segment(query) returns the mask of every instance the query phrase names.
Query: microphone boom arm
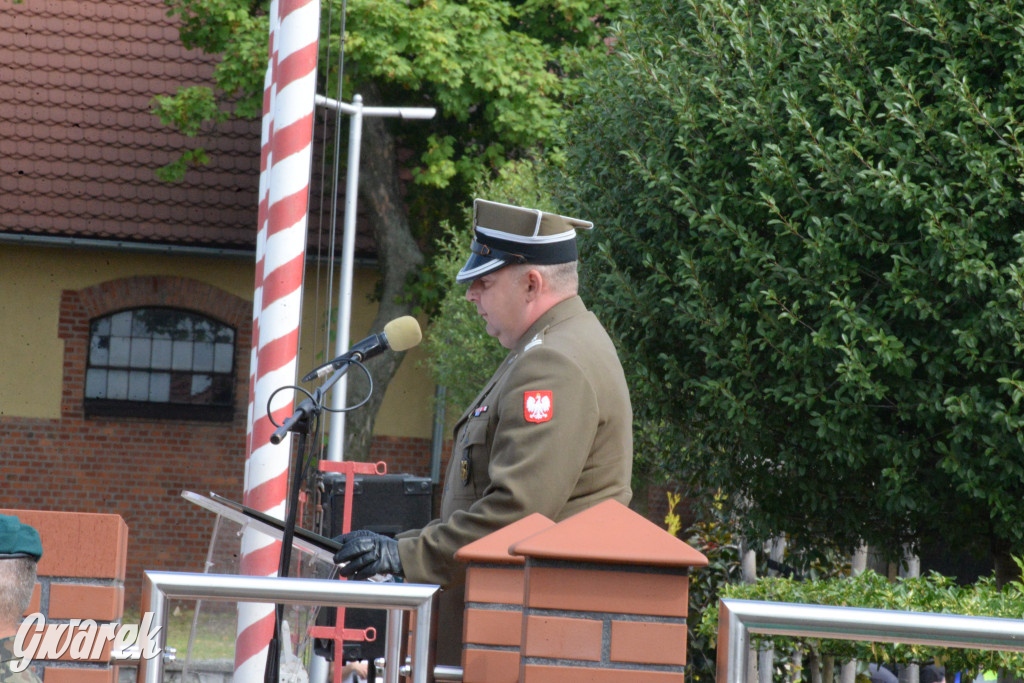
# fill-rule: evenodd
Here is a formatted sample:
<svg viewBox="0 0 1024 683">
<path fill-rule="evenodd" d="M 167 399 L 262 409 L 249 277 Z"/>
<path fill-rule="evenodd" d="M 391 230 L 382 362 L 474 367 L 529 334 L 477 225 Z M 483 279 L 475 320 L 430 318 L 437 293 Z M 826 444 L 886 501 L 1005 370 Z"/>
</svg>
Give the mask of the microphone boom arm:
<svg viewBox="0 0 1024 683">
<path fill-rule="evenodd" d="M 279 444 L 289 432 L 298 431 L 297 427 L 305 420 L 309 420 L 319 415 L 323 408 L 323 398 L 333 385 L 337 383 L 353 363 L 358 363 L 358 360 L 351 359 L 340 363 L 331 377 L 311 393 L 307 392 L 307 396 L 295 409 L 292 415 L 285 420 L 270 436 L 270 442 L 275 445 Z M 324 366 L 332 366 L 336 363 L 332 361 Z M 268 404 L 268 414 L 270 413 Z"/>
</svg>

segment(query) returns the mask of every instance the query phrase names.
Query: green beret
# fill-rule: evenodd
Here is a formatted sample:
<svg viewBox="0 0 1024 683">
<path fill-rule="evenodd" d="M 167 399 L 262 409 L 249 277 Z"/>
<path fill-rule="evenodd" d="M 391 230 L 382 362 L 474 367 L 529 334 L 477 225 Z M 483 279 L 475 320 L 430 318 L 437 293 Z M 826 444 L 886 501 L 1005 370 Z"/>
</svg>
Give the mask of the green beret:
<svg viewBox="0 0 1024 683">
<path fill-rule="evenodd" d="M 30 557 L 37 561 L 41 558 L 43 550 L 40 537 L 37 531 L 31 526 L 21 523 L 16 516 L 0 515 L 0 559 L 9 559 L 19 557 Z"/>
</svg>

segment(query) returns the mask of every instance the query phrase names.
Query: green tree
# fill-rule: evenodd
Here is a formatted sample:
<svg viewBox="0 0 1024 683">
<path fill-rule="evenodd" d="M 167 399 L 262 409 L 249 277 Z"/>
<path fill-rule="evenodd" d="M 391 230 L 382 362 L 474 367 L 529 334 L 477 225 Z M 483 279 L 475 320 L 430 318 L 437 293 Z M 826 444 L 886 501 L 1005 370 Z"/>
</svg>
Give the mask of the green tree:
<svg viewBox="0 0 1024 683">
<path fill-rule="evenodd" d="M 461 226 L 470 184 L 499 170 L 510 159 L 531 155 L 557 163 L 565 124 L 560 110 L 563 97 L 574 90 L 581 63 L 604 56 L 602 37 L 619 0 L 528 0 L 524 2 L 429 0 L 384 3 L 371 0 L 332 0 L 322 4 L 321 64 L 334 67 L 321 70 L 319 92 L 334 95 L 337 91 L 337 56 L 330 58 L 326 52 L 339 41 L 326 17 L 346 14 L 345 55 L 343 80 L 345 99 L 360 93 L 367 105 L 434 106 L 439 114 L 431 123 L 399 124 L 374 116 L 364 119 L 359 205 L 368 214 L 380 262 L 379 307 L 374 330 L 393 318 L 433 304 L 440 298 L 437 281 L 428 279 L 409 289 L 422 272 L 436 228 L 444 219 Z M 166 122 L 192 134 L 228 116 L 259 116 L 268 37 L 267 2 L 244 0 L 167 0 L 171 14 L 180 18 L 183 45 L 221 56 L 212 85 L 181 89 L 175 97 L 159 98 L 154 109 Z M 377 390 L 367 408 L 351 413 L 346 431 L 348 456 L 357 458 L 366 453 L 383 390 Z M 376 386 L 384 388 L 402 359 L 397 354 L 384 354 L 370 364 Z M 188 150 L 169 172 L 179 174 L 206 157 L 201 149 Z M 401 152 L 411 152 L 412 184 L 401 182 Z M 360 391 L 354 376 L 353 396 Z"/>
<path fill-rule="evenodd" d="M 675 443 L 655 463 L 686 482 L 729 493 L 752 540 L 783 532 L 805 545 L 854 548 L 863 540 L 896 556 L 903 545 L 930 539 L 996 556 L 998 570 L 1012 568 L 1008 554 L 1024 551 L 1024 383 L 1024 251 L 1024 147 L 1024 17 L 1016 0 L 815 0 L 751 3 L 741 0 L 639 1 L 617 30 L 614 58 L 592 69 L 572 120 L 564 192 L 601 225 L 587 279 L 602 292 L 591 300 L 622 342 L 639 416 Z"/>
</svg>

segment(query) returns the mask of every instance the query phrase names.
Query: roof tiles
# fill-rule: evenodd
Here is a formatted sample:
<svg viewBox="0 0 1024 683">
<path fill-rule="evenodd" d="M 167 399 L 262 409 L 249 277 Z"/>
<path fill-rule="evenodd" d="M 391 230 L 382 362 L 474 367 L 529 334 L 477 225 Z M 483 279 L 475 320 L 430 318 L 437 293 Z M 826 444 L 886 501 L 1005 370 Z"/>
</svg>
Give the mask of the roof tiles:
<svg viewBox="0 0 1024 683">
<path fill-rule="evenodd" d="M 260 136 L 258 121 L 231 121 L 192 141 L 162 125 L 150 111 L 153 96 L 173 93 L 180 86 L 209 83 L 214 58 L 181 47 L 176 26 L 162 0 L 45 0 L 6 5 L 0 27 L 0 214 L 0 232 L 251 248 L 255 242 Z M 198 144 L 209 150 L 211 165 L 189 173 L 184 183 L 170 185 L 156 178 L 155 169 L 173 160 L 181 150 Z"/>
</svg>

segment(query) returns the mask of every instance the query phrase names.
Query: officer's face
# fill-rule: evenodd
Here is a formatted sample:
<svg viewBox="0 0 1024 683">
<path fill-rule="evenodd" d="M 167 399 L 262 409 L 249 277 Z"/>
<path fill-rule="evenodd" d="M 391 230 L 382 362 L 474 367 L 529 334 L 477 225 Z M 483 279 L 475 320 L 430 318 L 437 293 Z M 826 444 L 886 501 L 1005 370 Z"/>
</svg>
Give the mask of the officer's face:
<svg viewBox="0 0 1024 683">
<path fill-rule="evenodd" d="M 485 320 L 486 330 L 489 335 L 496 337 L 505 348 L 512 348 L 529 327 L 526 317 L 526 297 L 527 283 L 521 267 L 510 266 L 477 278 L 470 284 L 465 298 L 476 305 L 477 311 Z"/>
</svg>

